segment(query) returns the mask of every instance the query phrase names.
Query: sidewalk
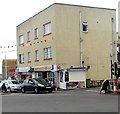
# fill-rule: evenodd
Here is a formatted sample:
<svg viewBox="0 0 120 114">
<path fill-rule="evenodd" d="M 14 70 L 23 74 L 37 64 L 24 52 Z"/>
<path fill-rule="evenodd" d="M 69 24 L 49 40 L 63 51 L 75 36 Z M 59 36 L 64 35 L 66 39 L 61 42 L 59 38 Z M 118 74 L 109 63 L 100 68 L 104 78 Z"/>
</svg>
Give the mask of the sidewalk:
<svg viewBox="0 0 120 114">
<path fill-rule="evenodd" d="M 6 93 L 1 92 L 1 89 L 0 91 L 0 95 L 7 95 L 12 94 L 8 92 Z"/>
</svg>

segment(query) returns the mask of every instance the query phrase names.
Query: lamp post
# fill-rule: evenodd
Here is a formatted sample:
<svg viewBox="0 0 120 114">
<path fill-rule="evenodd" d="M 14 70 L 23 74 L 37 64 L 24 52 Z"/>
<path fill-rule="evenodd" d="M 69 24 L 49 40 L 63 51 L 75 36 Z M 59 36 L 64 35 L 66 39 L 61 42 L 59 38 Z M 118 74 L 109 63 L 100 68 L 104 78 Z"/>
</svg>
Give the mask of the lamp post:
<svg viewBox="0 0 120 114">
<path fill-rule="evenodd" d="M 7 73 L 8 75 L 7 70 L 7 63 L 6 52 L 5 53 L 5 74 L 6 80 L 8 78 Z"/>
</svg>

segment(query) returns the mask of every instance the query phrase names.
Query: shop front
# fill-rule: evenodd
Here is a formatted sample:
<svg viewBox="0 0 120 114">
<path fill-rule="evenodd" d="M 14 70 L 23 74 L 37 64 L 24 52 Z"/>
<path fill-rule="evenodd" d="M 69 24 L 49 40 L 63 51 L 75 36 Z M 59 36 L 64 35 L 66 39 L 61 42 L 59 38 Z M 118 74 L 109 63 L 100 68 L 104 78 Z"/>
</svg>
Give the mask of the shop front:
<svg viewBox="0 0 120 114">
<path fill-rule="evenodd" d="M 20 76 L 20 81 L 22 81 L 29 77 L 32 77 L 32 73 L 29 72 L 30 68 L 31 67 L 23 67 L 21 68 L 17 68 L 17 72 Z"/>
<path fill-rule="evenodd" d="M 34 67 L 34 72 L 33 77 L 38 78 L 42 78 L 48 81 L 53 84 L 55 84 L 56 80 L 55 81 L 56 77 L 55 79 L 55 74 L 53 70 L 53 65 L 48 65 L 46 66 L 38 66 Z"/>
</svg>

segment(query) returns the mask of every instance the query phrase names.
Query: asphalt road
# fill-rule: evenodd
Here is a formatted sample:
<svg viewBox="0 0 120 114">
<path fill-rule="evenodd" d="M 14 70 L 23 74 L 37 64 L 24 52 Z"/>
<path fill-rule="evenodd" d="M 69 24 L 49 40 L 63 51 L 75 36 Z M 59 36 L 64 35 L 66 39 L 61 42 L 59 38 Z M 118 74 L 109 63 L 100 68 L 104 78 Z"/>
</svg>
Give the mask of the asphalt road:
<svg viewBox="0 0 120 114">
<path fill-rule="evenodd" d="M 52 93 L 46 93 L 38 94 L 28 93 L 24 94 L 20 93 L 11 93 L 13 94 L 2 95 L 2 112 L 118 112 L 118 97 L 117 95 L 107 94 L 100 94 L 98 93 L 98 89 L 85 89 L 81 90 L 78 90 L 56 91 Z"/>
</svg>

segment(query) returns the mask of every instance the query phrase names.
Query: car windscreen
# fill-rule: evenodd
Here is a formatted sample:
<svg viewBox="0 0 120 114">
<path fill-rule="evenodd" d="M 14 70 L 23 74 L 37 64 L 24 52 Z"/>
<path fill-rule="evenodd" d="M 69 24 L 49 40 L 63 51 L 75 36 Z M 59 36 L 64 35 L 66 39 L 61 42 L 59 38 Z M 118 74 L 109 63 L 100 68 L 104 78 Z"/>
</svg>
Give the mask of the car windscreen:
<svg viewBox="0 0 120 114">
<path fill-rule="evenodd" d="M 41 83 L 39 84 L 47 85 L 48 83 L 43 79 L 36 78 L 34 79 L 36 83 Z"/>
<path fill-rule="evenodd" d="M 12 84 L 20 84 L 16 81 L 12 81 Z"/>
</svg>

